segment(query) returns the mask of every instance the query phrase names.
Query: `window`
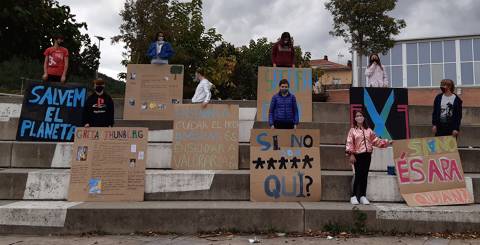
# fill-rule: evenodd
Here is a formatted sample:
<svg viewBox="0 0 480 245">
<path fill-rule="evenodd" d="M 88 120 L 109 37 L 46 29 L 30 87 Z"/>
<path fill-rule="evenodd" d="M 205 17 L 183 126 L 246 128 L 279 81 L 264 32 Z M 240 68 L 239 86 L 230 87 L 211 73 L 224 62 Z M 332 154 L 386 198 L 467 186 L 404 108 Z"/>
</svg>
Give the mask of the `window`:
<svg viewBox="0 0 480 245">
<path fill-rule="evenodd" d="M 477 85 L 480 85 L 480 62 L 475 62 L 474 66 L 475 74 L 475 80 Z"/>
<path fill-rule="evenodd" d="M 406 45 L 407 49 L 407 64 L 417 64 L 418 62 L 417 57 L 417 43 L 409 43 Z"/>
<path fill-rule="evenodd" d="M 443 69 L 443 64 L 432 64 L 432 68 L 431 66 L 432 72 L 432 86 L 435 86 L 440 85 L 440 81 L 444 78 Z"/>
<path fill-rule="evenodd" d="M 454 63 L 446 63 L 444 66 L 444 74 L 445 72 L 444 78 L 453 80 L 456 84 L 456 64 Z"/>
<path fill-rule="evenodd" d="M 467 61 L 472 61 L 473 59 L 472 43 L 472 39 L 466 39 L 464 40 L 460 40 L 460 59 L 462 62 Z"/>
<path fill-rule="evenodd" d="M 456 54 L 455 45 L 455 41 L 444 41 L 444 62 L 456 62 Z"/>
<path fill-rule="evenodd" d="M 407 68 L 407 83 L 408 87 L 417 87 L 418 85 L 418 65 L 408 65 Z"/>
<path fill-rule="evenodd" d="M 392 82 L 391 80 L 392 87 L 400 88 L 403 87 L 403 71 L 402 66 L 392 66 L 391 68 L 392 78 Z"/>
<path fill-rule="evenodd" d="M 473 47 L 474 57 L 475 61 L 480 61 L 480 39 L 474 39 L 473 42 Z"/>
<path fill-rule="evenodd" d="M 379 57 L 381 61 L 382 65 L 390 65 L 390 51 L 386 51 L 388 52 L 384 55 L 383 54 L 379 54 Z"/>
<path fill-rule="evenodd" d="M 473 68 L 473 64 L 472 62 L 468 62 L 466 63 L 462 63 L 461 65 L 461 69 L 462 85 L 473 85 L 474 83 Z"/>
<path fill-rule="evenodd" d="M 430 66 L 429 64 L 419 65 L 419 85 L 422 86 L 431 86 L 430 68 Z"/>
<path fill-rule="evenodd" d="M 402 44 L 398 43 L 392 48 L 391 53 L 391 65 L 402 65 Z"/>
<path fill-rule="evenodd" d="M 418 51 L 419 63 L 420 64 L 425 64 L 430 63 L 430 43 L 426 42 L 421 42 L 423 43 L 419 43 Z"/>
<path fill-rule="evenodd" d="M 443 63 L 443 47 L 442 42 L 438 41 L 436 42 L 431 42 L 431 62 L 434 63 Z"/>
</svg>

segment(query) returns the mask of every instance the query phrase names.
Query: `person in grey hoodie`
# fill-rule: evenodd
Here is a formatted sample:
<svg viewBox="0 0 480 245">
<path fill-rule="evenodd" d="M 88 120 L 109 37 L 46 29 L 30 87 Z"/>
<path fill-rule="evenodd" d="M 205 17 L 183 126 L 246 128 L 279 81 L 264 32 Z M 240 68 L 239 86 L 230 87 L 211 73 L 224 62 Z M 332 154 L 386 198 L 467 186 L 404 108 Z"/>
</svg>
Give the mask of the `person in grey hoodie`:
<svg viewBox="0 0 480 245">
<path fill-rule="evenodd" d="M 207 106 L 211 98 L 211 91 L 210 91 L 213 85 L 212 83 L 205 78 L 205 73 L 204 69 L 199 68 L 196 72 L 195 74 L 196 76 L 196 80 L 200 82 L 197 86 L 195 93 L 192 99 L 192 103 L 202 103 L 202 106 L 205 107 Z"/>
</svg>

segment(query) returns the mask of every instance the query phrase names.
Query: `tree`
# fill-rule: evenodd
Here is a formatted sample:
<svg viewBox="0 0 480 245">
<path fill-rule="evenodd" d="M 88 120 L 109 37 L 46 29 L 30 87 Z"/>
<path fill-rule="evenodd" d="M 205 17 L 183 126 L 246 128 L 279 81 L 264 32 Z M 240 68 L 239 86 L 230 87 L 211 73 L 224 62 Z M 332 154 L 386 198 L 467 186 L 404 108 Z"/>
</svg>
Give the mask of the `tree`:
<svg viewBox="0 0 480 245">
<path fill-rule="evenodd" d="M 0 4 L 0 47 L 0 62 L 4 65 L 20 66 L 31 67 L 35 64 L 39 64 L 38 74 L 37 69 L 13 70 L 18 72 L 9 77 L 1 81 L 6 84 L 11 84 L 4 87 L 5 91 L 19 91 L 21 86 L 19 82 L 21 77 L 40 79 L 43 71 L 42 66 L 44 58 L 43 51 L 52 45 L 52 36 L 56 33 L 62 33 L 65 37 L 64 46 L 69 49 L 70 55 L 70 62 L 68 80 L 70 82 L 86 82 L 94 78 L 97 69 L 99 64 L 100 53 L 97 47 L 91 43 L 89 36 L 86 34 L 82 34 L 82 30 L 87 30 L 87 25 L 83 22 L 78 23 L 68 6 L 62 5 L 55 0 L 32 0 L 28 1 L 8 0 L 2 0 Z"/>
<path fill-rule="evenodd" d="M 330 11 L 333 16 L 333 30 L 329 33 L 334 36 L 343 37 L 345 42 L 351 44 L 351 49 L 356 51 L 359 57 L 368 55 L 372 53 L 384 53 L 394 46 L 395 42 L 393 36 L 398 35 L 401 29 L 405 28 L 407 23 L 402 19 L 396 19 L 387 15 L 387 13 L 395 8 L 397 0 L 331 0 L 325 4 L 326 9 Z M 362 67 L 362 59 L 359 58 L 359 66 Z M 362 77 L 363 72 L 361 68 L 360 77 Z"/>
</svg>

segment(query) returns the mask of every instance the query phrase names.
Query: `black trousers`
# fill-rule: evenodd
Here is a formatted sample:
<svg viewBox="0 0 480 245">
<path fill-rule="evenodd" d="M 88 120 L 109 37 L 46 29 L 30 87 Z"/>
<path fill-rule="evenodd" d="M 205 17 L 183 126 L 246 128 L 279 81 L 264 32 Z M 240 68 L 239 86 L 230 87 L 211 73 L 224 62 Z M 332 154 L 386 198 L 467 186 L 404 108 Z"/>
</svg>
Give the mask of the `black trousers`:
<svg viewBox="0 0 480 245">
<path fill-rule="evenodd" d="M 453 128 L 452 124 L 446 123 L 441 123 L 441 124 L 437 126 L 437 134 L 436 132 L 435 136 L 451 136 L 453 133 L 454 128 Z"/>
<path fill-rule="evenodd" d="M 355 173 L 354 177 L 354 181 L 352 193 L 352 196 L 356 196 L 358 200 L 361 196 L 366 196 L 367 185 L 368 179 L 368 174 L 371 162 L 371 159 L 372 153 L 362 153 L 360 154 L 355 154 L 356 161 L 354 165 Z"/>
<path fill-rule="evenodd" d="M 294 129 L 294 123 L 292 122 L 293 123 L 279 122 L 274 122 L 274 128 L 277 129 Z"/>
<path fill-rule="evenodd" d="M 61 82 L 61 76 L 52 75 L 48 74 L 47 81 L 48 82 Z"/>
</svg>

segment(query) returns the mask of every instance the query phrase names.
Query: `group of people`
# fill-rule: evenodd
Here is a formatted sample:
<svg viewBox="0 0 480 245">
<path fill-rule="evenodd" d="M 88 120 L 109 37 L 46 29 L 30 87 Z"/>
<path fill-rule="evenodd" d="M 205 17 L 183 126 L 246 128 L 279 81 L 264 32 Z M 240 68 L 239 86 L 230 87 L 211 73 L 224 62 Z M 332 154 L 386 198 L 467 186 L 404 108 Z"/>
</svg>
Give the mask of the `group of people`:
<svg viewBox="0 0 480 245">
<path fill-rule="evenodd" d="M 391 145 L 392 141 L 380 139 L 370 127 L 363 111 L 357 111 L 354 116 L 353 124 L 347 135 L 346 146 L 346 155 L 354 170 L 354 182 L 350 203 L 355 204 L 369 204 L 366 194 L 369 168 L 374 147 L 382 148 Z M 434 101 L 432 117 L 432 131 L 435 136 L 444 136 L 451 135 L 457 137 L 460 131 L 462 115 L 462 100 L 454 93 L 455 89 L 454 81 L 445 78 L 440 85 L 441 93 L 437 95 Z M 296 97 L 289 90 L 290 85 L 288 79 L 281 79 L 279 83 L 279 91 L 272 97 L 270 106 L 268 123 L 271 128 L 280 129 L 296 129 L 300 120 Z M 87 99 L 84 110 L 83 123 L 84 127 L 110 127 L 114 125 L 114 104 L 112 98 L 105 92 L 105 81 L 96 78 L 93 82 L 94 91 Z M 61 46 L 65 38 L 61 35 L 54 35 L 53 40 L 53 46 L 45 49 L 44 73 L 42 77 L 44 81 L 65 83 L 68 67 L 68 50 Z M 295 67 L 295 50 L 293 44 L 293 39 L 288 32 L 283 32 L 279 41 L 272 46 L 272 63 L 274 67 Z M 175 53 L 170 43 L 165 40 L 164 32 L 158 32 L 148 49 L 147 55 L 151 60 L 151 64 L 168 64 L 170 59 Z M 369 58 L 369 62 L 365 72 L 368 87 L 389 87 L 388 76 L 377 54 L 372 54 Z M 195 76 L 199 83 L 192 99 L 192 103 L 199 103 L 206 108 L 211 98 L 211 91 L 213 84 L 206 79 L 206 71 L 201 68 L 196 71 Z"/>
</svg>

